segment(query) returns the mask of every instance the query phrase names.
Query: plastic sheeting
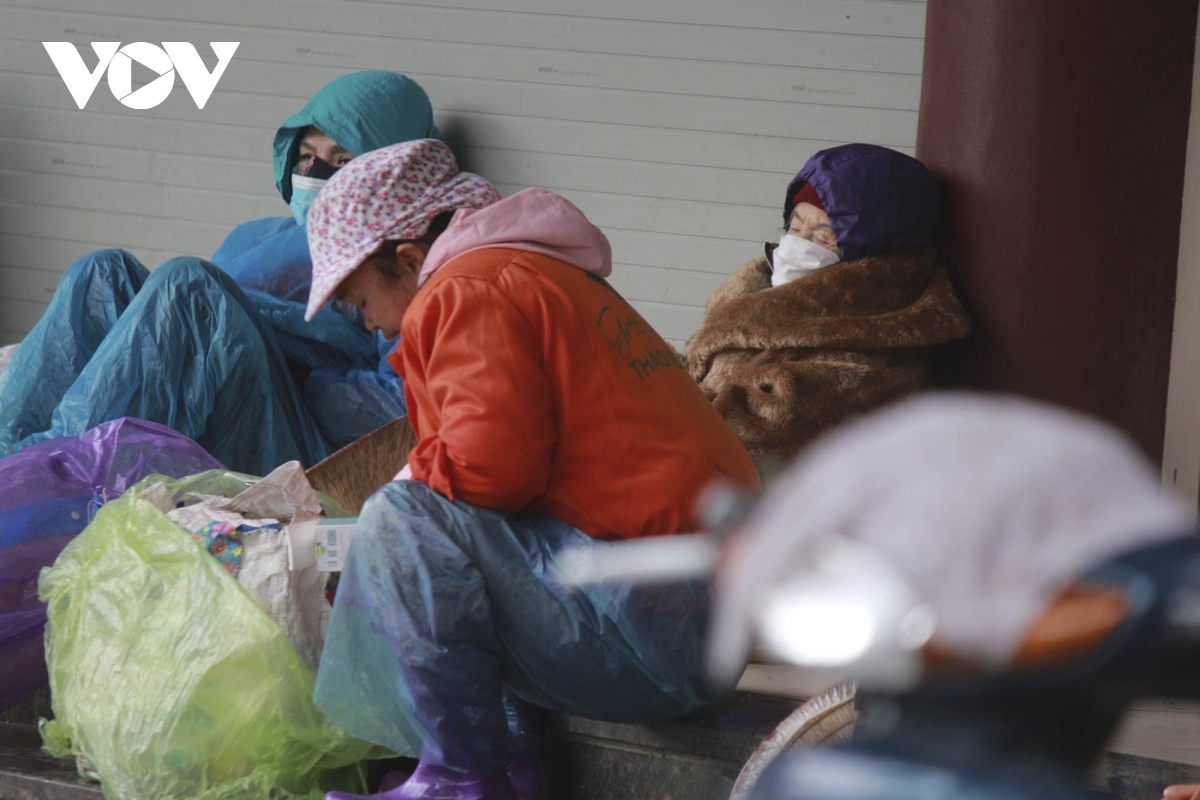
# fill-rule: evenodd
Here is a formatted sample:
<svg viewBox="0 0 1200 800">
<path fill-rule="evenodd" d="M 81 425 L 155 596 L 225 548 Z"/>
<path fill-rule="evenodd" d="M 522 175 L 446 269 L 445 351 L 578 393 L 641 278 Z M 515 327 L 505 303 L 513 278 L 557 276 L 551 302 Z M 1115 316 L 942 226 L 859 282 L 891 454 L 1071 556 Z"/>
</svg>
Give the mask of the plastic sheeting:
<svg viewBox="0 0 1200 800">
<path fill-rule="evenodd" d="M 75 435 L 98 423 L 123 416 L 136 416 L 164 423 L 196 439 L 222 462 L 259 475 L 294 457 L 310 464 L 405 413 L 402 382 L 383 358 L 395 344 L 365 330 L 354 313 L 338 308 L 325 309 L 311 324 L 303 322 L 304 303 L 277 298 L 263 291 L 242 292 L 213 266 L 194 259 L 174 259 L 152 275 L 132 255 L 119 249 L 93 253 L 74 263 L 61 281 L 49 308 L 0 377 L 0 454 L 15 452 L 36 441 Z M 302 398 L 288 371 L 285 359 L 316 373 Z M 266 273 L 286 277 L 297 269 L 307 275 L 308 263 L 281 261 Z M 140 298 L 144 284 L 153 291 Z"/>
<path fill-rule="evenodd" d="M 241 224 L 234 228 L 212 256 L 211 261 L 229 274 L 247 291 L 261 291 L 282 300 L 305 303 L 311 283 L 311 262 L 305 228 L 297 224 L 293 216 L 258 219 Z"/>
<path fill-rule="evenodd" d="M 516 746 L 501 702 L 505 690 L 533 705 L 614 721 L 646 721 L 680 716 L 703 707 L 721 694 L 706 683 L 703 667 L 703 640 L 709 605 L 708 588 L 697 583 L 633 586 L 603 585 L 576 592 L 555 582 L 555 565 L 564 550 L 611 546 L 550 517 L 513 517 L 443 498 L 421 482 L 390 482 L 364 505 L 339 587 L 317 681 L 316 703 L 331 721 L 359 737 L 431 763 L 477 772 L 500 771 Z"/>
<path fill-rule="evenodd" d="M 319 797 L 324 789 L 363 790 L 362 774 L 350 766 L 382 752 L 332 727 L 312 703 L 313 674 L 303 666 L 284 632 L 192 536 L 174 524 L 136 489 L 99 510 L 94 520 L 42 575 L 38 593 L 49 605 L 47 651 L 55 718 L 43 733 L 54 753 L 80 755 L 101 777 L 106 798 L 198 798 L 203 799 Z M 185 489 L 230 493 L 246 482 L 244 477 L 212 473 L 171 485 L 177 494 Z"/>
<path fill-rule="evenodd" d="M 75 262 L 62 280 L 49 307 L 0 378 L 0 454 L 15 452 L 35 442 L 81 433 L 105 421 L 130 416 L 162 423 L 192 438 L 223 464 L 246 473 L 264 474 L 290 459 L 311 465 L 331 452 L 302 400 L 271 326 L 230 277 L 210 263 L 192 258 L 172 259 L 151 273 L 124 251 L 101 251 Z"/>
<path fill-rule="evenodd" d="M 261 294 L 249 303 L 215 278 L 185 287 L 185 298 L 167 293 L 168 303 L 136 298 L 149 273 L 128 251 L 106 250 L 86 255 L 68 269 L 49 307 L 9 369 L 0 369 L 0 455 L 8 455 L 36 441 L 79 434 L 96 424 L 123 416 L 137 416 L 166 424 L 197 440 L 229 466 L 261 475 L 293 457 L 310 466 L 335 449 L 404 414 L 401 380 L 381 366 L 380 340 L 358 324 L 333 312 L 305 330 L 300 328 L 311 279 L 311 266 L 305 229 L 288 216 L 250 221 L 233 229 L 212 258 L 243 289 Z M 275 135 L 275 180 L 287 201 L 298 136 L 308 125 L 315 125 L 355 153 L 438 134 L 427 95 L 418 84 L 397 73 L 370 71 L 341 76 L 317 92 Z M 305 407 L 284 363 L 273 354 L 282 346 L 283 355 L 305 370 L 322 370 L 319 380 L 331 384 Z M 266 327 L 244 317 L 252 306 L 266 317 Z M 136 319 L 124 319 L 131 304 L 139 310 Z"/>
<path fill-rule="evenodd" d="M 356 310 L 325 311 L 306 326 L 302 320 L 311 282 L 311 263 L 305 229 L 290 216 L 250 221 L 235 228 L 213 255 L 212 261 L 231 275 L 246 290 L 252 302 L 271 321 L 286 357 L 305 369 L 317 371 L 305 386 L 307 406 L 332 448 L 338 448 L 405 414 L 402 383 L 383 358 L 395 345 L 365 331 Z M 291 200 L 291 174 L 298 157 L 298 137 L 312 125 L 355 155 L 413 139 L 440 138 L 428 97 L 419 84 L 396 72 L 364 71 L 340 76 L 318 90 L 299 112 L 286 120 L 276 133 L 273 149 L 276 184 L 285 202 Z"/>
<path fill-rule="evenodd" d="M 287 359 L 310 372 L 304 387 L 303 399 L 319 430 L 332 449 L 340 448 L 405 414 L 406 408 L 402 381 L 387 362 L 386 355 L 394 348 L 396 340 L 385 340 L 381 334 L 368 332 L 361 324 L 356 308 L 335 302 L 324 308 L 309 322 L 304 321 L 305 303 L 278 298 L 264 292 L 251 290 L 246 293 L 249 300 L 272 327 Z"/>
<path fill-rule="evenodd" d="M 127 308 L 143 285 L 150 272 L 131 254 L 122 250 L 103 250 L 84 256 L 73 263 L 61 280 L 47 310 L 14 354 L 0 378 L 0 457 L 16 451 L 31 437 L 50 428 L 52 415 L 104 338 Z"/>
<path fill-rule="evenodd" d="M 235 228 L 213 255 L 211 261 L 231 275 L 247 292 L 249 299 L 271 324 L 286 357 L 301 368 L 313 371 L 305 385 L 304 398 L 313 419 L 334 450 L 405 414 L 404 386 L 384 358 L 395 344 L 364 329 L 356 309 L 347 307 L 323 310 L 309 325 L 304 322 L 305 305 L 311 284 L 311 262 L 305 229 L 289 216 L 250 221 Z M 322 88 L 277 131 L 274 143 L 275 180 L 285 202 L 291 198 L 291 173 L 298 157 L 297 137 L 310 125 L 317 128 L 355 155 L 412 139 L 439 138 L 428 96 L 417 83 L 395 72 L 367 71 L 340 76 Z"/>
<path fill-rule="evenodd" d="M 304 541 L 312 548 L 317 540 L 313 528 L 324 509 L 298 462 L 289 462 L 231 497 L 223 486 L 221 494 L 189 492 L 186 497 L 166 493 L 160 485 L 142 495 L 155 501 L 168 518 L 194 535 L 275 622 L 280 623 L 304 665 L 315 671 L 321 653 L 331 609 L 325 594 L 328 574 L 318 569 L 315 551 L 303 558 Z M 235 528 L 212 537 L 210 525 L 231 525 Z"/>
<path fill-rule="evenodd" d="M 138 420 L 124 419 L 106 423 L 82 435 L 34 445 L 0 461 L 0 485 L 9 489 L 0 494 L 0 709 L 7 708 L 46 682 L 43 638 L 46 606 L 37 600 L 36 585 L 39 570 L 51 564 L 68 542 L 84 528 L 91 514 L 106 500 L 120 496 L 127 488 L 151 473 L 179 477 L 222 466 L 191 440 L 162 426 Z"/>
<path fill-rule="evenodd" d="M 343 371 L 330 368 L 315 370 L 311 373 L 305 387 L 304 396 L 323 435 L 333 448 L 340 448 L 350 444 L 368 433 L 407 414 L 401 379 L 392 371 L 386 361 L 381 361 L 379 369 L 368 369 Z"/>
<path fill-rule="evenodd" d="M 2 372 L 12 357 L 20 343 L 2 346 L 0 346 L 0 372 Z"/>
</svg>

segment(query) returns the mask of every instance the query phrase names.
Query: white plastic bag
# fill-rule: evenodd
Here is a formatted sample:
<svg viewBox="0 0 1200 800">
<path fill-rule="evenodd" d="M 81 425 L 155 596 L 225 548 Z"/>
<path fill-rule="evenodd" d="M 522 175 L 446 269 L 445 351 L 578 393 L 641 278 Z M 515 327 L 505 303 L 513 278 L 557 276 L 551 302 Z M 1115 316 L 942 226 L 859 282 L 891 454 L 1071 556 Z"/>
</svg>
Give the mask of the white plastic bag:
<svg viewBox="0 0 1200 800">
<path fill-rule="evenodd" d="M 315 523 L 322 513 L 319 501 L 298 461 L 283 464 L 257 483 L 231 498 L 208 495 L 185 495 L 185 507 L 167 511 L 168 517 L 193 533 L 209 522 L 218 521 L 257 526 L 269 521 L 277 521 L 283 525 L 279 530 L 263 529 L 242 533 L 243 552 L 238 582 L 285 631 L 304 664 L 315 671 L 322 651 L 331 609 L 323 591 L 328 575 L 318 572 L 315 561 Z M 296 549 L 307 557 L 289 559 L 292 539 L 297 537 L 306 543 Z"/>
</svg>

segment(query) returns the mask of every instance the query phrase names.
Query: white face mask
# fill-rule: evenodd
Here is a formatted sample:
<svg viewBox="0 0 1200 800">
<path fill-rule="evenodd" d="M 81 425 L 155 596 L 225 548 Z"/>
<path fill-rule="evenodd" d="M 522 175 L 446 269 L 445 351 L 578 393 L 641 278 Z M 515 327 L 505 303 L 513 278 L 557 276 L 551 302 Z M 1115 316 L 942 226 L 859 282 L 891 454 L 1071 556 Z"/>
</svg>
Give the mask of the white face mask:
<svg viewBox="0 0 1200 800">
<path fill-rule="evenodd" d="M 823 268 L 834 265 L 840 261 L 840 255 L 808 240 L 794 235 L 784 234 L 772 256 L 773 266 L 772 285 L 776 287 Z"/>
</svg>

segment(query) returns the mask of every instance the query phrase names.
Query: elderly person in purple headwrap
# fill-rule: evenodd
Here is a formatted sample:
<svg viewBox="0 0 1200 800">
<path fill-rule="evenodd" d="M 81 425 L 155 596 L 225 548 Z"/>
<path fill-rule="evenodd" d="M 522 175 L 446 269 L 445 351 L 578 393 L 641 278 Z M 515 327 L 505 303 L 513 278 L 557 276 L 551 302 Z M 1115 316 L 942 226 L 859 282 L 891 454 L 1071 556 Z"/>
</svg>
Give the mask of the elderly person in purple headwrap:
<svg viewBox="0 0 1200 800">
<path fill-rule="evenodd" d="M 877 145 L 851 144 L 819 152 L 808 161 L 787 188 L 784 207 L 784 232 L 778 244 L 767 243 L 765 255 L 744 264 L 709 297 L 704 323 L 685 345 L 689 369 L 750 453 L 764 477 L 797 454 L 817 436 L 849 418 L 931 385 L 928 348 L 965 337 L 970 323 L 932 247 L 938 220 L 938 191 L 932 176 L 917 159 Z"/>
</svg>

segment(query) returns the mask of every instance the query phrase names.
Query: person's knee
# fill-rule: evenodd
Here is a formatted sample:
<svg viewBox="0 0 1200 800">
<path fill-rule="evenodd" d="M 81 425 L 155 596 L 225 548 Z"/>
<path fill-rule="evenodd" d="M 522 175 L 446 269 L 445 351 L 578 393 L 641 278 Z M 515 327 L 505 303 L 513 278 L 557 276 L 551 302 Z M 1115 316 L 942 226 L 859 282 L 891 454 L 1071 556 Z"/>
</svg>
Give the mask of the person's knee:
<svg viewBox="0 0 1200 800">
<path fill-rule="evenodd" d="M 366 524 L 370 526 L 392 524 L 399 519 L 415 519 L 428 518 L 437 514 L 438 508 L 445 501 L 424 483 L 415 481 L 391 481 L 372 494 L 364 503 L 359 516 L 359 526 Z"/>
<path fill-rule="evenodd" d="M 206 261 L 195 257 L 182 256 L 172 258 L 164 262 L 151 273 L 151 281 L 160 284 L 165 283 L 195 285 L 221 283 L 222 272 L 217 267 Z"/>
<path fill-rule="evenodd" d="M 177 257 L 165 262 L 149 274 L 130 309 L 136 320 L 148 317 L 172 320 L 169 324 L 156 326 L 154 330 L 141 328 L 142 333 L 162 337 L 176 344 L 180 342 L 179 331 L 185 328 L 201 335 L 197 340 L 199 346 L 217 345 L 228 350 L 238 341 L 247 346 L 262 340 L 250 308 L 238 289 L 211 263 L 192 257 Z M 236 358 L 237 365 L 244 370 L 263 370 L 262 362 Z"/>
<path fill-rule="evenodd" d="M 441 540 L 451 543 L 452 549 L 461 549 L 460 534 L 464 526 L 457 523 L 455 505 L 420 481 L 392 481 L 374 493 L 362 506 L 355 529 L 355 548 L 364 550 L 378 546 L 394 549 L 407 546 L 409 540 L 421 540 L 440 549 L 434 540 Z"/>
<path fill-rule="evenodd" d="M 362 542 L 364 547 L 371 546 L 385 531 L 392 540 L 397 535 L 404 535 L 409 528 L 409 521 L 418 518 L 427 504 L 411 481 L 393 481 L 380 488 L 365 501 L 359 514 L 355 530 L 355 546 Z"/>
<path fill-rule="evenodd" d="M 163 297 L 218 298 L 229 298 L 245 305 L 240 289 L 222 270 L 206 260 L 194 257 L 182 256 L 167 260 L 154 270 L 145 281 L 145 291 L 152 293 L 163 293 Z"/>
<path fill-rule="evenodd" d="M 133 254 L 126 250 L 117 248 L 110 248 L 92 252 L 82 256 L 72 263 L 64 275 L 64 280 L 78 279 L 82 278 L 88 280 L 105 279 L 110 276 L 140 284 L 149 273 Z"/>
<path fill-rule="evenodd" d="M 79 258 L 75 263 L 85 262 L 86 263 L 126 265 L 131 262 L 136 263 L 140 263 L 131 252 L 122 248 L 107 248 L 94 251 Z"/>
</svg>

